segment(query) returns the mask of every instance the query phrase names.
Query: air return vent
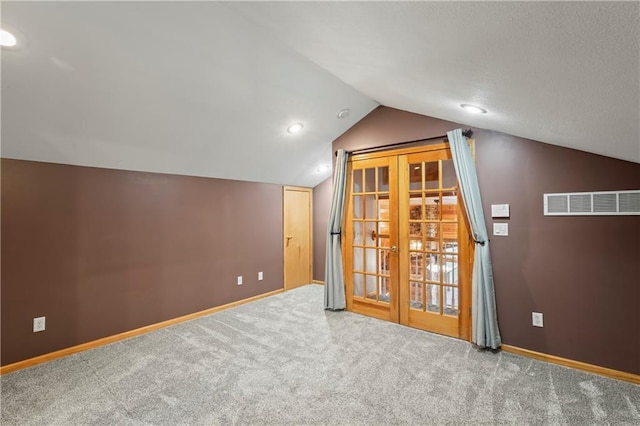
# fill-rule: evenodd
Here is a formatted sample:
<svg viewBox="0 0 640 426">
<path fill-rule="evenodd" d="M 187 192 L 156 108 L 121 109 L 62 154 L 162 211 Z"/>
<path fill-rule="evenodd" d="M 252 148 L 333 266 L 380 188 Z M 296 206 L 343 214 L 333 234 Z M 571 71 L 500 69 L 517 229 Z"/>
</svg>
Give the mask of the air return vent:
<svg viewBox="0 0 640 426">
<path fill-rule="evenodd" d="M 632 190 L 630 191 L 583 192 L 577 193 L 564 193 L 544 194 L 544 215 L 565 215 L 569 216 L 584 215 L 640 215 L 640 190 Z"/>
</svg>

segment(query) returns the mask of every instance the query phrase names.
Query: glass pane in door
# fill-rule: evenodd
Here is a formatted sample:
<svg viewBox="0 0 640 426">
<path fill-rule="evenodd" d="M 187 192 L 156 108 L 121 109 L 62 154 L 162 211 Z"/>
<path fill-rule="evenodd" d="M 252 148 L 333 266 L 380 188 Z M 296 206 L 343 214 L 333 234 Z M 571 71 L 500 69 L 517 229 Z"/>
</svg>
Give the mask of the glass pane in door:
<svg viewBox="0 0 640 426">
<path fill-rule="evenodd" d="M 377 192 L 388 192 L 389 190 L 389 172 L 388 167 L 380 167 L 378 168 L 377 177 L 377 183 L 378 181 L 377 188 L 378 186 Z"/>
<path fill-rule="evenodd" d="M 379 166 L 353 170 L 352 191 L 353 212 L 352 216 L 353 248 L 353 259 L 352 264 L 354 275 L 353 296 L 359 297 L 365 300 L 388 303 L 390 287 L 390 249 L 389 166 Z"/>
<path fill-rule="evenodd" d="M 442 160 L 442 188 L 452 188 L 456 187 L 457 183 L 456 175 L 453 163 L 453 160 Z"/>
<path fill-rule="evenodd" d="M 367 195 L 363 198 L 365 198 L 365 219 L 376 219 L 378 215 L 378 205 L 377 200 L 375 195 Z"/>
<path fill-rule="evenodd" d="M 353 275 L 353 279 L 354 295 L 361 297 L 365 296 L 364 295 L 364 277 L 363 275 L 358 273 L 354 273 Z"/>
<path fill-rule="evenodd" d="M 446 315 L 457 316 L 459 312 L 458 305 L 458 287 L 443 287 L 444 294 L 443 295 L 443 301 L 444 305 L 443 312 Z"/>
<path fill-rule="evenodd" d="M 354 219 L 362 219 L 363 217 L 363 207 L 362 205 L 363 201 L 362 197 L 358 195 L 354 195 L 353 200 L 353 213 L 352 215 Z"/>
<path fill-rule="evenodd" d="M 378 251 L 379 255 L 378 261 L 379 265 L 379 272 L 383 275 L 389 275 L 390 271 L 390 254 L 389 250 L 380 250 Z"/>
<path fill-rule="evenodd" d="M 410 309 L 423 310 L 423 284 L 420 282 L 410 282 Z"/>
<path fill-rule="evenodd" d="M 424 187 L 426 189 L 439 189 L 439 166 L 437 161 L 435 162 L 431 162 L 423 163 L 425 168 Z"/>
<path fill-rule="evenodd" d="M 436 313 L 440 313 L 440 290 L 441 286 L 432 284 L 427 284 L 426 289 L 426 297 L 427 311 Z"/>
<path fill-rule="evenodd" d="M 422 190 L 422 186 L 423 178 L 422 169 L 423 171 L 422 163 L 418 163 L 414 164 L 409 164 L 409 190 Z"/>
<path fill-rule="evenodd" d="M 379 301 L 388 302 L 389 302 L 390 298 L 391 286 L 389 277 L 379 277 L 379 285 L 380 283 L 379 292 Z"/>
<path fill-rule="evenodd" d="M 425 274 L 425 278 L 427 281 L 439 283 L 440 281 L 440 267 L 439 260 L 440 254 L 427 254 L 426 257 Z"/>
<path fill-rule="evenodd" d="M 363 245 L 368 246 L 376 246 L 377 242 L 377 223 L 374 221 L 368 221 L 364 223 L 365 229 L 364 237 L 364 241 Z"/>
<path fill-rule="evenodd" d="M 409 181 L 406 187 L 408 191 L 408 217 L 402 219 L 408 221 L 408 239 L 402 244 L 408 253 L 409 283 L 403 285 L 409 285 L 409 308 L 427 313 L 454 316 L 458 315 L 458 203 L 455 172 L 452 161 L 447 159 L 441 159 L 436 161 L 408 162 L 408 171 Z"/>
<path fill-rule="evenodd" d="M 363 192 L 363 170 L 358 169 L 353 171 L 353 193 L 359 193 Z"/>
<path fill-rule="evenodd" d="M 443 258 L 442 270 L 443 274 L 443 278 L 442 282 L 446 284 L 454 285 L 458 285 L 458 256 L 452 255 L 444 255 Z"/>
<path fill-rule="evenodd" d="M 364 249 L 361 247 L 353 247 L 353 269 L 354 271 L 363 272 L 364 270 Z"/>
<path fill-rule="evenodd" d="M 356 245 L 361 245 L 364 243 L 363 236 L 363 222 L 358 221 L 354 221 L 353 224 L 353 244 Z"/>
<path fill-rule="evenodd" d="M 366 296 L 367 298 L 376 300 L 377 298 L 377 281 L 376 276 L 372 275 L 366 275 Z"/>
</svg>

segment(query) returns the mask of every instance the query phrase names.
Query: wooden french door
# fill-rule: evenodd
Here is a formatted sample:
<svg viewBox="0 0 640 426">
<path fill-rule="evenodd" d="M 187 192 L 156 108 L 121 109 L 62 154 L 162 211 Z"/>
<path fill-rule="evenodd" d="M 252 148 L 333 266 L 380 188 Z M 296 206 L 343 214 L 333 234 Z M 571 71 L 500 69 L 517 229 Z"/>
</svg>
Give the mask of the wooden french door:
<svg viewBox="0 0 640 426">
<path fill-rule="evenodd" d="M 371 159 L 353 160 L 349 164 L 348 183 L 350 191 L 348 201 L 345 271 L 348 310 L 395 322 L 399 322 L 398 299 L 398 260 L 397 252 L 398 230 L 397 205 L 398 201 L 397 180 L 397 158 L 389 156 Z"/>
<path fill-rule="evenodd" d="M 470 276 L 471 248 L 468 228 L 458 188 L 450 152 L 445 144 L 425 148 L 364 155 L 352 158 L 349 165 L 345 254 L 345 274 L 348 310 L 442 334 L 469 339 Z"/>
</svg>

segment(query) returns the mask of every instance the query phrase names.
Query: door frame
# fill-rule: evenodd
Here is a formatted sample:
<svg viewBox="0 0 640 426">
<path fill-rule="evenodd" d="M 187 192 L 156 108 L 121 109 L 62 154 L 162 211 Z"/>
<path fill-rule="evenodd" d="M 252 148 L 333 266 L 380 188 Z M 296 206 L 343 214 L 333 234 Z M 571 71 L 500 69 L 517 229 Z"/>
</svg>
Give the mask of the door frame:
<svg viewBox="0 0 640 426">
<path fill-rule="evenodd" d="M 348 241 L 353 231 L 352 218 L 352 180 L 353 172 L 352 165 L 353 161 L 367 160 L 385 157 L 394 157 L 398 158 L 403 155 L 450 149 L 449 142 L 442 142 L 421 146 L 403 148 L 359 154 L 349 158 L 347 165 L 347 182 L 345 194 L 346 207 L 343 222 L 342 248 L 344 269 L 343 274 L 347 295 L 347 311 L 354 311 L 353 289 L 351 276 L 353 269 L 352 248 L 351 241 Z M 471 341 L 471 322 L 472 276 L 475 249 L 471 235 L 471 229 L 462 196 L 458 190 L 458 203 L 460 207 L 458 212 L 459 236 L 459 270 L 460 277 L 464 274 L 467 285 L 459 293 L 459 313 L 458 338 L 464 340 Z M 398 268 L 397 284 L 395 288 L 397 300 L 396 306 L 388 309 L 395 312 L 387 314 L 378 308 L 372 302 L 370 309 L 360 306 L 357 310 L 361 313 L 374 317 L 400 323 L 405 319 L 401 312 L 399 304 L 403 302 L 407 295 L 401 289 L 401 281 L 407 274 L 402 272 L 400 257 L 396 255 Z M 475 162 L 475 139 L 468 139 L 472 157 Z M 399 204 L 395 217 L 399 224 L 403 209 Z M 403 171 L 399 169 L 398 161 L 396 171 L 398 175 L 397 180 L 401 179 Z M 398 230 L 398 240 L 401 237 L 402 226 Z M 467 236 L 466 245 L 463 237 L 463 230 Z M 399 201 L 398 194 L 395 198 Z"/>
<path fill-rule="evenodd" d="M 287 254 L 286 250 L 287 246 L 286 223 L 287 206 L 286 203 L 286 191 L 297 192 L 304 192 L 309 194 L 309 215 L 308 220 L 309 252 L 309 277 L 308 284 L 312 283 L 313 273 L 313 194 L 313 188 L 290 186 L 283 186 L 282 199 L 282 204 L 283 212 L 282 216 L 283 224 L 282 232 L 283 244 L 282 248 L 283 252 L 283 287 L 285 291 L 298 287 L 296 286 L 292 286 L 287 281 Z"/>
</svg>

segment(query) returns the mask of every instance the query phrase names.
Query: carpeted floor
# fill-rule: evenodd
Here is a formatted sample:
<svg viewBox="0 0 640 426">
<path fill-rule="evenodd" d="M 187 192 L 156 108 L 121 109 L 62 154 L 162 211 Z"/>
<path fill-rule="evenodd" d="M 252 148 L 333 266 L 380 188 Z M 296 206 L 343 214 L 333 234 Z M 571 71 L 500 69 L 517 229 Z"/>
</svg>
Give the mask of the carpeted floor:
<svg viewBox="0 0 640 426">
<path fill-rule="evenodd" d="M 394 424 L 572 424 L 640 424 L 640 386 L 589 374 L 505 353 L 494 354 L 475 351 L 468 343 L 346 312 L 326 312 L 322 309 L 323 287 L 311 285 L 151 333 L 0 377 L 1 385 L 2 425 L 55 424 L 109 425 L 326 424 L 338 425 L 351 424 L 381 425 Z"/>
</svg>

